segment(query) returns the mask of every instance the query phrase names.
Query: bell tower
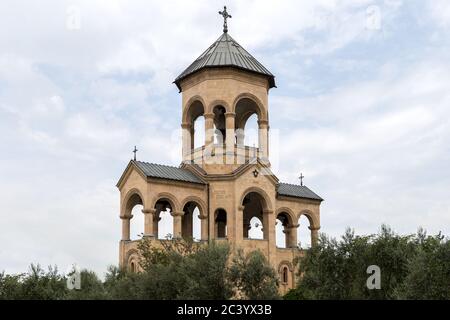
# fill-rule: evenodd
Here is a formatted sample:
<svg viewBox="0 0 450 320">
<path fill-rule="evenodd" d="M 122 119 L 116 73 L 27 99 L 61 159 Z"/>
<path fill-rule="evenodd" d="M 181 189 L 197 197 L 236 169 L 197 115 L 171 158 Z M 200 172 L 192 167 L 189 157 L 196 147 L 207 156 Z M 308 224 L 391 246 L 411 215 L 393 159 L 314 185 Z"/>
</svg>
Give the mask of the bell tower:
<svg viewBox="0 0 450 320">
<path fill-rule="evenodd" d="M 122 267 L 134 270 L 139 263 L 139 239 L 132 239 L 130 229 L 134 215 L 144 214 L 143 237 L 150 240 L 156 246 L 160 246 L 164 237 L 161 226 L 167 227 L 167 219 L 171 220 L 171 234 L 174 239 L 192 239 L 201 243 L 212 241 L 229 244 L 231 255 L 242 249 L 245 253 L 260 250 L 280 276 L 280 292 L 286 292 L 295 285 L 296 267 L 294 260 L 306 252 L 299 247 L 297 239 L 301 218 L 306 217 L 312 247 L 317 243 L 320 226 L 320 205 L 323 199 L 303 184 L 303 174 L 299 185 L 280 182 L 276 175 L 272 172 L 269 160 L 269 112 L 268 95 L 271 88 L 275 87 L 275 77 L 269 71 L 229 35 L 227 21 L 231 17 L 225 8 L 220 13 L 224 20 L 223 34 L 174 80 L 182 96 L 182 164 L 176 167 L 137 160 L 136 156 L 131 160 L 117 183 L 120 194 L 120 218 L 122 222 L 122 236 L 119 249 L 119 260 Z M 203 117 L 204 128 L 197 125 Z M 141 212 L 132 209 L 141 205 Z M 248 137 L 252 137 L 256 144 L 250 143 Z"/>
<path fill-rule="evenodd" d="M 223 34 L 187 68 L 174 81 L 182 94 L 182 153 L 183 163 L 198 165 L 209 174 L 227 174 L 253 159 L 257 159 L 269 166 L 269 125 L 268 96 L 269 90 L 275 86 L 274 76 L 259 62 L 232 38 L 228 33 L 226 19 L 232 17 L 224 9 L 220 14 L 224 16 L 224 27 Z M 246 125 L 247 121 L 252 115 L 256 115 L 258 119 L 258 143 L 253 146 L 245 145 Z M 195 133 L 195 123 L 200 117 L 204 117 L 204 139 L 201 143 L 194 141 Z M 197 143 L 202 145 L 194 148 Z"/>
</svg>

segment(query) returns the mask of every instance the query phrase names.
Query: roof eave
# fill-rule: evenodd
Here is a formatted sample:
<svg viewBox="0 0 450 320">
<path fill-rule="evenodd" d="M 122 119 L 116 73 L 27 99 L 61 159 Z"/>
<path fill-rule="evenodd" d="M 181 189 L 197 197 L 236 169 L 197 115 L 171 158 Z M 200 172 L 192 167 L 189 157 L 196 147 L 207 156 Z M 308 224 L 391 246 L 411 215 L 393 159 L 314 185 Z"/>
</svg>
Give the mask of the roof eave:
<svg viewBox="0 0 450 320">
<path fill-rule="evenodd" d="M 206 66 L 196 70 L 193 72 L 180 76 L 173 81 L 173 82 L 177 87 L 178 88 L 180 93 L 182 92 L 181 82 L 185 79 L 197 73 L 207 69 L 233 68 L 253 74 L 259 75 L 267 78 L 269 83 L 269 89 L 273 88 L 277 88 L 275 81 L 275 76 L 271 74 L 267 74 L 250 70 L 238 66 L 232 65 L 222 65 L 218 66 Z"/>
<path fill-rule="evenodd" d="M 283 194 L 281 194 L 277 192 L 277 196 L 292 198 L 307 200 L 320 202 L 320 203 L 324 201 L 324 199 L 319 197 L 320 198 L 314 198 L 298 196 Z"/>
</svg>

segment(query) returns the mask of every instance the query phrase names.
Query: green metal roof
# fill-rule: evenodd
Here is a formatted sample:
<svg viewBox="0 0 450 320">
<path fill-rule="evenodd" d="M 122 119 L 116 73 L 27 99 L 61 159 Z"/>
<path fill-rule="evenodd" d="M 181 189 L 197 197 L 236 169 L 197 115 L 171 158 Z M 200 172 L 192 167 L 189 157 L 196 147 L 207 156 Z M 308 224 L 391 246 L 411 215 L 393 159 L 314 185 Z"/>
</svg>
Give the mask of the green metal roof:
<svg viewBox="0 0 450 320">
<path fill-rule="evenodd" d="M 243 48 L 227 33 L 223 33 L 220 37 L 187 68 L 176 78 L 174 82 L 181 91 L 180 82 L 188 76 L 204 68 L 217 67 L 234 67 L 251 72 L 263 75 L 268 77 L 270 88 L 275 87 L 274 75 L 269 71 L 249 53 Z"/>
</svg>

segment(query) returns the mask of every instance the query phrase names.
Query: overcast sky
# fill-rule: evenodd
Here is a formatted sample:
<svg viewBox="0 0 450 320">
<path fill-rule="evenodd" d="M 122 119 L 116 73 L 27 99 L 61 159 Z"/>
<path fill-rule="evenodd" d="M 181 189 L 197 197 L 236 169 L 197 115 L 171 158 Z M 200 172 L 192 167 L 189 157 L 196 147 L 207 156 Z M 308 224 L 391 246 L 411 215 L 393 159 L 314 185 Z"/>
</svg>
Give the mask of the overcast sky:
<svg viewBox="0 0 450 320">
<path fill-rule="evenodd" d="M 223 22 L 217 13 L 224 1 L 34 1 L 2 0 L 0 4 L 0 217 L 0 271 L 25 272 L 29 263 L 56 264 L 63 270 L 73 261 L 102 275 L 108 264 L 118 264 L 118 245 L 121 235 L 119 212 L 119 192 L 114 186 L 131 157 L 134 144 L 139 148 L 138 159 L 151 162 L 179 165 L 181 152 L 178 138 L 181 115 L 181 97 L 172 80 L 221 35 Z M 322 232 L 339 237 L 348 226 L 360 234 L 376 233 L 384 222 L 400 233 L 414 233 L 420 225 L 432 233 L 450 234 L 450 3 L 446 0 L 420 1 L 351 1 L 245 1 L 226 2 L 232 17 L 229 23 L 229 34 L 275 74 L 278 88 L 270 90 L 270 127 L 276 141 L 271 151 L 274 170 L 282 182 L 298 183 L 299 172 L 304 172 L 306 185 L 326 199 L 321 208 Z"/>
</svg>

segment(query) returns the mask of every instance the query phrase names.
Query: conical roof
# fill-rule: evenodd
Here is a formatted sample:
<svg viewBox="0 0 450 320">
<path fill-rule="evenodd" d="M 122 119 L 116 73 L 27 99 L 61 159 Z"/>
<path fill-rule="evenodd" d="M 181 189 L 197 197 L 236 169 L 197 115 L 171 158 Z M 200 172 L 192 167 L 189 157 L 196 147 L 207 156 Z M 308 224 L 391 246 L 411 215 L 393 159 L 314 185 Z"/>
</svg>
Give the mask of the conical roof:
<svg viewBox="0 0 450 320">
<path fill-rule="evenodd" d="M 270 88 L 275 87 L 274 75 L 269 71 L 249 53 L 243 48 L 226 32 L 225 32 L 204 52 L 187 68 L 176 78 L 174 82 L 181 91 L 180 82 L 188 76 L 204 68 L 229 67 L 235 67 L 247 71 L 263 75 L 268 77 Z"/>
</svg>

